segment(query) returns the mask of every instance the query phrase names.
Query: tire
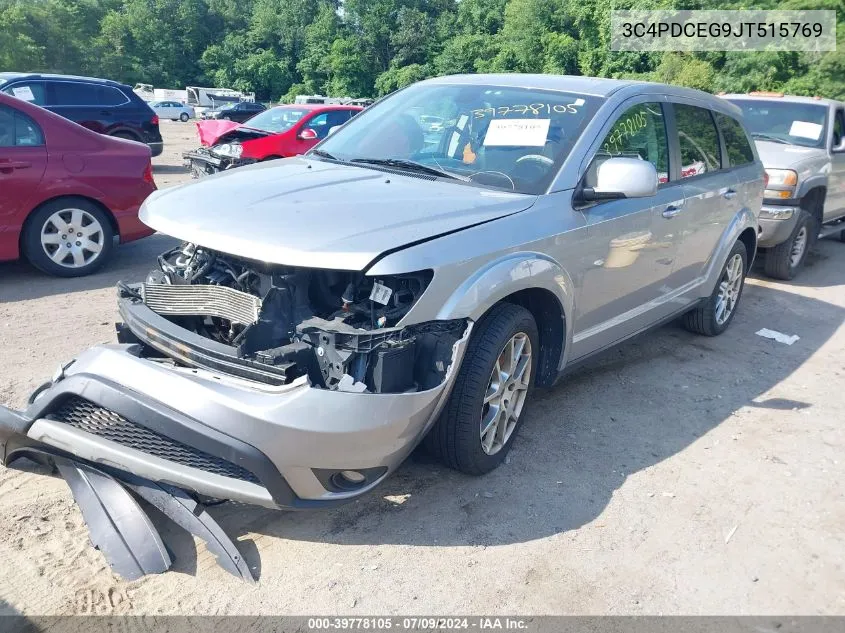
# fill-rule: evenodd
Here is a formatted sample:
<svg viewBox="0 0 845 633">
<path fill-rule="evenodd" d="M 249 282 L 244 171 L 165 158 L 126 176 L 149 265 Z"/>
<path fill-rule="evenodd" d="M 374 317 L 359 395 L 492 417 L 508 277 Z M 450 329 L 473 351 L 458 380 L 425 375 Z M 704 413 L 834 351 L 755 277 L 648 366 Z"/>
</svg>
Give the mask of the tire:
<svg viewBox="0 0 845 633">
<path fill-rule="evenodd" d="M 187 113 L 184 112 L 180 114 L 179 119 L 183 123 L 188 121 L 190 117 L 189 116 Z"/>
<path fill-rule="evenodd" d="M 480 475 L 490 472 L 504 460 L 512 445 L 520 425 L 525 417 L 525 406 L 530 397 L 536 373 L 539 351 L 539 337 L 536 322 L 529 311 L 517 305 L 503 303 L 495 306 L 476 325 L 450 397 L 439 418 L 426 437 L 425 444 L 429 451 L 450 467 L 468 475 Z M 498 408 L 484 402 L 489 391 L 497 361 L 510 366 L 511 341 L 521 345 L 521 353 L 517 354 L 517 367 L 525 367 L 516 385 L 506 380 L 496 391 L 502 399 Z M 496 411 L 509 411 L 512 415 L 503 425 L 495 426 Z M 494 423 L 487 435 L 481 433 L 485 416 L 489 416 Z M 514 378 L 518 372 L 511 371 Z"/>
<path fill-rule="evenodd" d="M 686 329 L 694 333 L 706 336 L 717 336 L 726 330 L 736 314 L 741 298 L 748 266 L 748 260 L 746 248 L 741 241 L 737 241 L 732 248 L 712 293 L 703 303 L 683 316 L 683 323 Z M 726 317 L 720 306 L 727 302 L 726 307 L 729 311 Z M 726 291 L 730 291 L 727 298 L 723 295 Z M 734 267 L 740 265 L 740 270 Z M 738 273 L 738 278 L 732 276 Z"/>
<path fill-rule="evenodd" d="M 24 255 L 31 264 L 43 272 L 60 277 L 77 277 L 90 274 L 100 268 L 112 255 L 114 233 L 109 215 L 94 203 L 81 198 L 68 197 L 55 200 L 45 204 L 32 213 L 27 220 L 22 239 Z M 70 241 L 68 233 L 61 233 L 62 221 L 66 231 L 72 227 L 78 239 Z M 77 225 L 81 219 L 83 226 L 73 226 L 74 221 Z M 68 236 L 65 243 L 59 236 Z M 62 249 L 67 253 L 61 257 Z M 86 242 L 91 248 L 85 248 Z M 72 244 L 69 250 L 66 244 Z M 94 245 L 100 249 L 95 251 Z"/>
<path fill-rule="evenodd" d="M 783 280 L 790 280 L 794 278 L 803 266 L 808 252 L 814 243 L 813 233 L 817 228 L 815 219 L 803 209 L 799 211 L 799 218 L 788 239 L 767 251 L 765 256 L 764 269 L 767 276 Z M 801 252 L 795 257 L 798 248 Z"/>
</svg>

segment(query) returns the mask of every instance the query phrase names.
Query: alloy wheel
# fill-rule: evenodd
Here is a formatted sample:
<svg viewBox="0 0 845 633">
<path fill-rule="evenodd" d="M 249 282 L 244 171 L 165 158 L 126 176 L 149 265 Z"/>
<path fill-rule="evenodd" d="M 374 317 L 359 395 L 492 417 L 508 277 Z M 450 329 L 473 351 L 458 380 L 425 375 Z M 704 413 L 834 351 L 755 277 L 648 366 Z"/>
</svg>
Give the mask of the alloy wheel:
<svg viewBox="0 0 845 633">
<path fill-rule="evenodd" d="M 790 252 L 790 267 L 794 268 L 799 265 L 806 249 L 808 238 L 808 232 L 806 226 L 802 226 L 793 240 Z"/>
<path fill-rule="evenodd" d="M 741 254 L 734 254 L 729 261 L 724 272 L 719 284 L 719 290 L 716 301 L 715 318 L 717 324 L 722 325 L 727 322 L 734 310 L 742 288 L 743 274 L 743 260 Z"/>
<path fill-rule="evenodd" d="M 91 213 L 81 209 L 70 208 L 59 211 L 49 216 L 42 227 L 40 236 L 42 248 L 49 258 L 56 264 L 66 268 L 79 268 L 89 265 L 99 257 L 104 245 L 104 233 L 102 225 Z"/>
<path fill-rule="evenodd" d="M 530 338 L 524 332 L 516 332 L 505 345 L 498 356 L 489 380 L 483 403 L 480 428 L 480 437 L 483 450 L 487 455 L 494 455 L 506 445 L 516 426 L 524 405 L 531 377 L 532 351 Z"/>
</svg>

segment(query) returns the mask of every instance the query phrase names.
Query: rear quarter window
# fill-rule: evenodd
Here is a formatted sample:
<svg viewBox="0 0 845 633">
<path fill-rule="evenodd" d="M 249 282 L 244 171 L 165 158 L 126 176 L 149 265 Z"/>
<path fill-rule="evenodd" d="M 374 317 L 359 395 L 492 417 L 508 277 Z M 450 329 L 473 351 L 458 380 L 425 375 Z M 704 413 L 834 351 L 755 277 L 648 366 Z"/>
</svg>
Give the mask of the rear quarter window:
<svg viewBox="0 0 845 633">
<path fill-rule="evenodd" d="M 754 159 L 754 155 L 753 150 L 742 126 L 739 122 L 730 116 L 719 113 L 715 113 L 716 122 L 720 129 L 724 139 L 729 161 L 731 166 L 739 166 L 753 163 Z"/>
</svg>

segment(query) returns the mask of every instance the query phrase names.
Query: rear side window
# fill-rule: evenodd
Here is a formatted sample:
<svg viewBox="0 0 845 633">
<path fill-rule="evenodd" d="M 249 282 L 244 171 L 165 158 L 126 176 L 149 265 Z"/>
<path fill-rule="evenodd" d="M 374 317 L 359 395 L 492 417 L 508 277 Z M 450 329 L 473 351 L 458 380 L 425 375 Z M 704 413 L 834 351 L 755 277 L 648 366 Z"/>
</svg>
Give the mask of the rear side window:
<svg viewBox="0 0 845 633">
<path fill-rule="evenodd" d="M 43 82 L 39 81 L 21 82 L 8 87 L 3 88 L 4 93 L 35 104 L 41 106 L 45 105 L 45 91 Z"/>
<path fill-rule="evenodd" d="M 0 147 L 26 147 L 39 146 L 44 144 L 43 134 L 39 126 L 28 116 L 10 108 L 0 106 Z"/>
<path fill-rule="evenodd" d="M 681 104 L 674 104 L 681 157 L 681 177 L 685 178 L 719 170 L 721 165 L 719 141 L 717 130 L 711 112 L 707 109 Z"/>
<path fill-rule="evenodd" d="M 128 101 L 125 95 L 115 87 L 68 81 L 58 81 L 50 83 L 50 89 L 52 90 L 51 105 L 58 106 L 115 106 L 123 104 Z"/>
<path fill-rule="evenodd" d="M 637 158 L 651 162 L 656 168 L 659 182 L 663 183 L 668 182 L 669 166 L 667 136 L 662 109 L 660 103 L 644 103 L 633 106 L 623 113 L 613 126 L 601 146 L 587 174 L 587 186 L 594 186 L 596 168 L 603 159 L 619 156 Z"/>
<path fill-rule="evenodd" d="M 739 166 L 748 164 L 754 162 L 754 156 L 753 151 L 746 135 L 740 123 L 731 117 L 720 113 L 714 113 L 718 125 L 723 135 L 728 156 L 731 166 Z"/>
<path fill-rule="evenodd" d="M 99 99 L 97 102 L 98 105 L 114 106 L 122 105 L 128 101 L 127 97 L 117 88 L 110 86 L 99 86 Z"/>
</svg>

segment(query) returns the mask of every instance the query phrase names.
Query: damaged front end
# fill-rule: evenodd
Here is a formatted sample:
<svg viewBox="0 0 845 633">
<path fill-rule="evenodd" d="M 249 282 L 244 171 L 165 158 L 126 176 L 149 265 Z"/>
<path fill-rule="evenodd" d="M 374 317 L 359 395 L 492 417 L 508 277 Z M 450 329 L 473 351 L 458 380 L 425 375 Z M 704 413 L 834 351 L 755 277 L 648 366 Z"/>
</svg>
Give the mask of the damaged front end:
<svg viewBox="0 0 845 633">
<path fill-rule="evenodd" d="M 405 324 L 406 317 L 428 287 L 433 273 L 427 270 L 375 278 L 357 272 L 276 265 L 243 259 L 187 243 L 160 256 L 158 267 L 140 284 L 119 284 L 118 345 L 96 346 L 82 353 L 33 394 L 24 412 L 0 407 L 0 458 L 13 468 L 23 456 L 54 465 L 67 480 L 89 523 L 93 542 L 104 551 L 115 571 L 127 577 L 163 571 L 170 566 L 170 556 L 132 498 L 138 497 L 158 507 L 163 514 L 207 541 L 225 569 L 247 580 L 252 578 L 241 557 L 204 508 L 206 501 L 224 499 L 271 508 L 298 509 L 329 507 L 368 493 L 398 467 L 428 431 L 447 400 L 473 327 L 466 319 Z"/>
<path fill-rule="evenodd" d="M 356 272 L 280 266 L 241 259 L 186 243 L 160 256 L 159 265 L 142 284 L 119 285 L 119 310 L 125 324 L 118 328 L 118 342 L 141 343 L 148 348 L 144 354 L 163 355 L 189 367 L 202 367 L 270 385 L 285 385 L 305 376 L 314 387 L 331 390 L 377 393 L 401 393 L 428 390 L 442 383 L 451 360 L 452 348 L 466 330 L 465 320 L 437 321 L 399 327 L 399 323 L 417 301 L 433 277 L 428 270 L 375 279 Z"/>
<path fill-rule="evenodd" d="M 184 166 L 191 172 L 193 178 L 199 178 L 230 169 L 258 162 L 256 158 L 244 156 L 244 143 L 268 136 L 269 132 L 245 127 L 240 127 L 228 121 L 205 121 L 197 123 L 201 146 L 193 150 L 183 153 Z M 222 128 L 218 128 L 222 124 L 229 124 Z M 236 126 L 233 130 L 232 125 Z"/>
</svg>

